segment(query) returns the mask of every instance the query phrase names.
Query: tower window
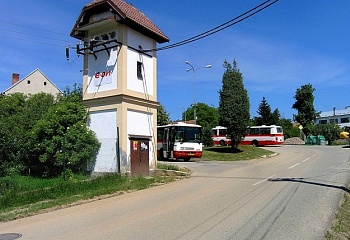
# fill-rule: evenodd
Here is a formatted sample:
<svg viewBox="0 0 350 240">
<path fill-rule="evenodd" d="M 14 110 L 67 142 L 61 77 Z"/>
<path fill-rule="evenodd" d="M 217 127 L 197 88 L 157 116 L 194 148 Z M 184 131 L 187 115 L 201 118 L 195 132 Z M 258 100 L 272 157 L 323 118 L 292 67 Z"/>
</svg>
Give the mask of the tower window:
<svg viewBox="0 0 350 240">
<path fill-rule="evenodd" d="M 29 81 L 28 79 L 27 84 L 30 84 L 30 80 Z"/>
<path fill-rule="evenodd" d="M 48 85 L 47 84 L 46 80 L 44 83 L 44 86 Z"/>
<path fill-rule="evenodd" d="M 142 72 L 142 68 L 143 66 L 142 62 L 137 61 L 137 78 L 141 80 L 143 80 Z"/>
</svg>

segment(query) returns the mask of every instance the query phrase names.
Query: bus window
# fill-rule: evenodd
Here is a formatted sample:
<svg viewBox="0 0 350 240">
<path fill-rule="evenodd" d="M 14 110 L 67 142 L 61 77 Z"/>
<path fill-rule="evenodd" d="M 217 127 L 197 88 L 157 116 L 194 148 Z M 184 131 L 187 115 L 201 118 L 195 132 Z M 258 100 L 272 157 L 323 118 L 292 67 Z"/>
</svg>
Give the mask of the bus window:
<svg viewBox="0 0 350 240">
<path fill-rule="evenodd" d="M 158 141 L 162 141 L 164 136 L 164 133 L 162 128 L 161 128 L 157 130 L 157 139 Z"/>
<path fill-rule="evenodd" d="M 259 134 L 259 129 L 257 128 L 250 128 L 249 130 L 249 134 L 256 135 L 254 134 Z"/>
<path fill-rule="evenodd" d="M 263 134 L 270 134 L 270 128 L 260 128 L 260 132 L 258 133 Z"/>
<path fill-rule="evenodd" d="M 178 141 L 183 142 L 185 139 L 185 132 L 180 130 L 178 130 L 176 136 L 175 137 L 175 141 Z"/>
</svg>

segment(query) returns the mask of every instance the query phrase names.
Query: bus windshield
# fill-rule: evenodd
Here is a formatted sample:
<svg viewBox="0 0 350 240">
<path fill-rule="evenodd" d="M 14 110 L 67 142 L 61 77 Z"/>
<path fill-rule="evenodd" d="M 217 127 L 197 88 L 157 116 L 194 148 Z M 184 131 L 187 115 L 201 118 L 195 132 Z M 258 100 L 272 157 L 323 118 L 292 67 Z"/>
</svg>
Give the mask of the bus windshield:
<svg viewBox="0 0 350 240">
<path fill-rule="evenodd" d="M 195 142 L 200 143 L 201 141 L 201 128 L 197 127 L 179 126 L 178 128 L 177 126 L 177 131 L 175 137 L 175 141 L 186 142 Z"/>
</svg>

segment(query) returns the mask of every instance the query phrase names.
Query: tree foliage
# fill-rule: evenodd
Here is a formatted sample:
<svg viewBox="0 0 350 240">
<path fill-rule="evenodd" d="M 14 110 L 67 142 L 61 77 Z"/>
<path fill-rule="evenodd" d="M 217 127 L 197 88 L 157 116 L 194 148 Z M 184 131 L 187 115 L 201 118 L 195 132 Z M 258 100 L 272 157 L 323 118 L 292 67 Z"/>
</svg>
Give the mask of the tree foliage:
<svg viewBox="0 0 350 240">
<path fill-rule="evenodd" d="M 343 131 L 342 130 L 338 124 L 318 124 L 316 125 L 311 127 L 310 132 L 310 134 L 317 136 L 320 135 L 324 136 L 326 141 L 327 140 L 330 143 L 338 139 L 341 131 Z"/>
<path fill-rule="evenodd" d="M 42 93 L 26 96 L 22 94 L 13 94 L 0 97 L 0 176 L 16 173 L 29 174 L 39 176 L 51 177 L 59 175 L 62 171 L 63 161 L 65 159 L 69 169 L 75 173 L 82 172 L 83 168 L 87 161 L 91 161 L 99 148 L 99 144 L 97 139 L 93 132 L 86 127 L 87 112 L 81 101 L 78 88 L 75 87 L 73 91 L 56 98 L 48 94 Z"/>
<path fill-rule="evenodd" d="M 279 121 L 280 115 L 279 111 L 277 108 L 272 112 L 271 113 L 271 108 L 264 96 L 260 104 L 257 112 L 260 115 L 254 119 L 255 125 L 277 125 L 278 121 Z"/>
<path fill-rule="evenodd" d="M 299 112 L 295 115 L 292 116 L 294 116 L 294 120 L 301 124 L 303 127 L 304 132 L 307 136 L 309 134 L 310 130 L 314 120 L 315 120 L 318 115 L 314 107 L 314 97 L 313 93 L 315 90 L 310 83 L 305 85 L 304 85 L 297 89 L 294 97 L 296 100 L 292 107 L 292 108 L 297 110 Z"/>
<path fill-rule="evenodd" d="M 206 125 L 210 125 L 208 126 L 212 128 L 215 127 L 218 123 L 218 118 L 219 120 L 218 112 L 217 108 L 208 105 L 204 103 L 198 102 L 196 105 L 196 113 L 197 119 L 196 123 L 201 126 L 203 127 Z M 194 119 L 194 107 L 192 106 L 186 110 L 183 115 L 182 120 L 184 121 L 186 115 L 186 120 L 190 120 Z"/>
<path fill-rule="evenodd" d="M 170 123 L 169 113 L 166 110 L 164 106 L 160 104 L 157 109 L 157 125 L 159 126 L 166 125 Z"/>
<path fill-rule="evenodd" d="M 233 61 L 233 66 L 225 60 L 224 65 L 225 71 L 223 75 L 222 82 L 222 88 L 219 92 L 219 125 L 227 127 L 229 135 L 233 141 L 231 141 L 231 147 L 236 148 L 238 144 L 245 135 L 246 133 L 250 118 L 250 114 L 249 112 L 250 106 L 249 99 L 247 91 L 244 87 L 243 81 L 243 77 L 241 73 L 238 68 L 236 60 Z"/>
<path fill-rule="evenodd" d="M 294 126 L 293 125 L 292 121 L 289 119 L 282 118 L 278 121 L 277 125 L 281 126 L 283 128 L 284 138 L 286 139 L 294 137 L 299 137 L 300 135 L 300 131 L 298 127 Z"/>
</svg>

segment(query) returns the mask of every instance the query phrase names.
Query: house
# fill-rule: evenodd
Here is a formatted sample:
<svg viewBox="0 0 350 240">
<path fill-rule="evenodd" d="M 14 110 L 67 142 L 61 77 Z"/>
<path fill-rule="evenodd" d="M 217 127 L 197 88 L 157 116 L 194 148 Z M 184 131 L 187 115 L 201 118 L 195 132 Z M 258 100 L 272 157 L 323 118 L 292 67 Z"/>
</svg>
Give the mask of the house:
<svg viewBox="0 0 350 240">
<path fill-rule="evenodd" d="M 101 147 L 93 164 L 88 167 L 92 173 L 113 172 L 119 172 L 134 175 L 148 175 L 151 171 L 156 169 L 157 157 L 156 159 L 157 108 L 159 104 L 157 100 L 157 51 L 144 51 L 150 49 L 155 49 L 158 43 L 168 42 L 169 39 L 144 13 L 122 0 L 96 0 L 84 6 L 72 30 L 70 35 L 84 44 L 76 46 L 77 53 L 84 56 L 83 70 L 83 103 L 87 106 L 89 113 L 88 125 L 95 133 L 101 143 Z"/>
<path fill-rule="evenodd" d="M 21 76 L 17 73 L 13 73 L 12 76 L 12 83 L 11 87 L 2 92 L 5 95 L 13 93 L 22 93 L 26 95 L 39 93 L 42 92 L 54 95 L 54 96 L 63 92 L 47 77 L 38 69 L 35 69 L 35 70 L 25 77 L 23 79 L 19 80 L 19 76 Z"/>
<path fill-rule="evenodd" d="M 345 109 L 339 110 L 338 110 L 335 108 L 333 108 L 333 111 L 331 111 L 321 112 L 319 117 L 316 118 L 315 123 L 316 124 L 330 124 L 335 123 L 339 125 L 340 127 L 344 127 L 346 126 L 350 127 L 350 106 L 345 107 Z"/>
</svg>

